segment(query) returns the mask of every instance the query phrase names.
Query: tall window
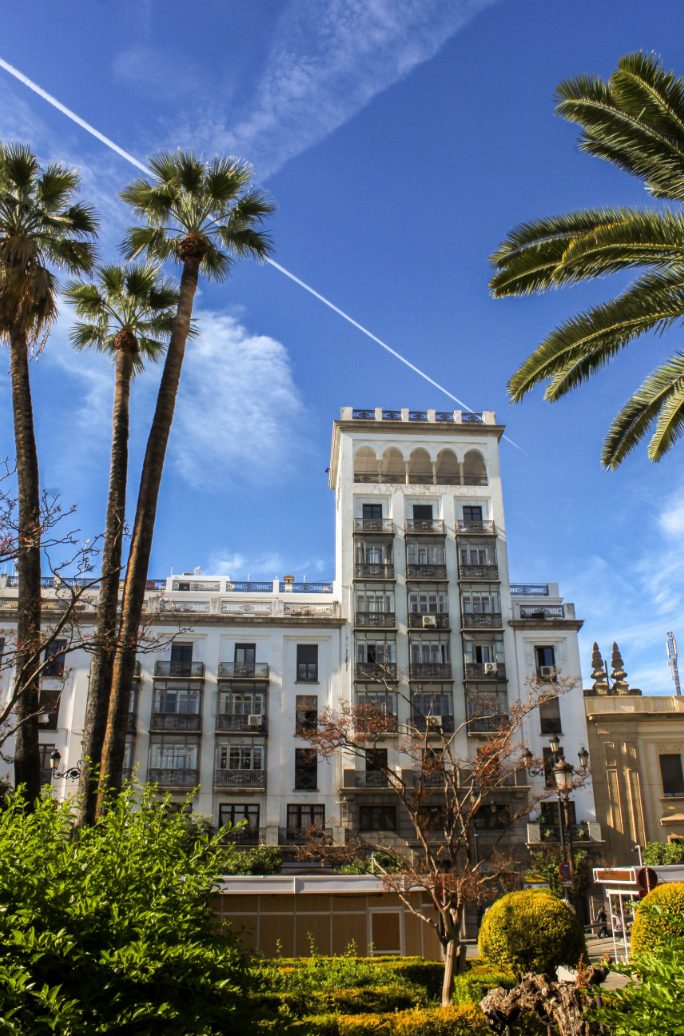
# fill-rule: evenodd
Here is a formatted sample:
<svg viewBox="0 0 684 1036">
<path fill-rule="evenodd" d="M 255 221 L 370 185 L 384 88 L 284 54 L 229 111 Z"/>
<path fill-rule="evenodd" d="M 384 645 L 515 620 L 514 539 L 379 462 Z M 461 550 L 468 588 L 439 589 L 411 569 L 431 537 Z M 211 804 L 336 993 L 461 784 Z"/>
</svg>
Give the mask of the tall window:
<svg viewBox="0 0 684 1036">
<path fill-rule="evenodd" d="M 380 665 L 390 663 L 394 663 L 396 659 L 396 644 L 394 640 L 376 639 L 365 639 L 357 637 L 356 647 L 357 649 L 357 661 L 361 663 L 367 663 Z"/>
<path fill-rule="evenodd" d="M 539 708 L 540 718 L 540 731 L 541 735 L 561 734 L 562 730 L 560 707 L 558 697 L 542 703 Z"/>
<path fill-rule="evenodd" d="M 483 519 L 483 509 L 481 505 L 463 505 L 463 520 L 469 522 L 481 522 Z"/>
<path fill-rule="evenodd" d="M 174 737 L 150 742 L 150 769 L 175 769 L 198 770 L 199 745 L 196 739 Z"/>
<path fill-rule="evenodd" d="M 364 503 L 362 506 L 362 518 L 365 520 L 381 520 L 383 516 L 382 509 L 382 504 L 378 503 Z"/>
<path fill-rule="evenodd" d="M 397 826 L 396 811 L 396 806 L 392 805 L 363 805 L 359 807 L 359 831 L 396 831 Z"/>
<path fill-rule="evenodd" d="M 660 754 L 659 760 L 662 782 L 664 796 L 684 796 L 684 775 L 682 767 L 682 759 L 680 754 Z"/>
<path fill-rule="evenodd" d="M 219 714 L 224 715 L 245 716 L 253 714 L 265 715 L 265 692 L 249 688 L 241 688 L 235 687 L 232 691 L 219 691 Z"/>
<path fill-rule="evenodd" d="M 388 749 L 367 749 L 365 755 L 365 763 L 366 779 L 367 785 L 386 785 L 388 780 L 387 774 L 388 764 Z"/>
<path fill-rule="evenodd" d="M 297 682 L 318 682 L 318 645 L 314 644 L 297 644 Z"/>
<path fill-rule="evenodd" d="M 413 519 L 419 521 L 431 521 L 433 518 L 433 508 L 432 504 L 427 505 L 423 504 L 419 505 L 413 504 Z"/>
<path fill-rule="evenodd" d="M 317 754 L 314 749 L 298 749 L 295 749 L 295 789 L 300 790 L 315 790 L 317 787 Z"/>
<path fill-rule="evenodd" d="M 171 663 L 191 664 L 193 656 L 193 642 L 173 642 L 171 646 Z"/>
<path fill-rule="evenodd" d="M 448 641 L 431 640 L 413 637 L 410 642 L 410 659 L 412 664 L 429 663 L 435 663 L 444 664 L 450 661 L 449 645 Z"/>
<path fill-rule="evenodd" d="M 318 720 L 318 698 L 314 695 L 296 695 L 296 722 L 295 733 L 301 735 L 316 729 Z"/>
<path fill-rule="evenodd" d="M 501 663 L 504 661 L 504 656 L 503 641 L 499 639 L 486 640 L 472 640 L 464 637 L 464 654 L 466 663 L 480 665 L 484 663 L 496 662 Z"/>
<path fill-rule="evenodd" d="M 287 830 L 292 831 L 305 832 L 312 828 L 322 829 L 325 824 L 325 806 L 312 804 L 288 804 L 287 809 Z"/>
<path fill-rule="evenodd" d="M 427 614 L 444 614 L 448 612 L 447 594 L 442 591 L 416 591 L 409 593 L 409 611 L 414 614 L 418 613 Z"/>
<path fill-rule="evenodd" d="M 465 614 L 485 614 L 498 613 L 501 611 L 499 593 L 495 592 L 476 592 L 471 591 L 463 593 L 462 601 L 462 609 Z"/>
<path fill-rule="evenodd" d="M 160 714 L 169 714 L 198 715 L 200 708 L 200 688 L 186 684 L 161 684 L 157 683 L 154 690 L 153 705 L 153 712 Z"/>
<path fill-rule="evenodd" d="M 64 675 L 66 639 L 54 639 L 46 646 L 44 654 L 45 664 L 42 671 L 42 677 L 60 678 Z"/>
<path fill-rule="evenodd" d="M 550 645 L 534 647 L 537 672 L 542 676 L 542 667 L 546 667 L 555 668 L 555 654 L 554 647 Z"/>
<path fill-rule="evenodd" d="M 264 767 L 264 745 L 244 744 L 233 744 L 224 742 L 217 745 L 216 762 L 216 770 L 253 770 L 262 771 Z"/>
<path fill-rule="evenodd" d="M 410 541 L 407 545 L 407 560 L 410 565 L 443 565 L 445 562 L 445 552 L 443 544 L 424 544 Z"/>
<path fill-rule="evenodd" d="M 247 820 L 247 827 L 242 831 L 257 832 L 259 828 L 260 808 L 258 804 L 246 804 L 224 803 L 219 805 L 219 826 L 224 826 L 228 824 L 234 827 Z"/>
<path fill-rule="evenodd" d="M 377 614 L 394 613 L 394 593 L 389 591 L 362 588 L 356 591 L 356 612 Z"/>
<path fill-rule="evenodd" d="M 50 757 L 55 748 L 55 744 L 41 744 L 39 747 L 40 759 L 41 781 L 44 784 L 51 782 L 53 772 L 50 765 Z"/>
<path fill-rule="evenodd" d="M 256 644 L 252 643 L 236 643 L 234 649 L 234 660 L 236 664 L 248 667 L 253 667 L 256 661 Z"/>
</svg>

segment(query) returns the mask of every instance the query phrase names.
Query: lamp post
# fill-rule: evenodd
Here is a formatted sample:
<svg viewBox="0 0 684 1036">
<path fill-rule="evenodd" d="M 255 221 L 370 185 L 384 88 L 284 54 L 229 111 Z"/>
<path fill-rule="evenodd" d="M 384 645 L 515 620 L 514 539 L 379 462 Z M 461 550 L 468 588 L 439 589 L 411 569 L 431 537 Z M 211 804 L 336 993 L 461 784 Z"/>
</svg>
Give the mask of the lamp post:
<svg viewBox="0 0 684 1036">
<path fill-rule="evenodd" d="M 575 776 L 586 774 L 589 762 L 589 754 L 583 745 L 578 752 L 579 766 L 578 770 L 565 760 L 557 738 L 558 746 L 556 753 L 556 761 L 553 767 L 553 774 L 558 796 L 561 840 L 561 847 L 563 862 L 568 864 L 568 878 L 571 883 L 574 879 L 575 873 L 575 864 L 572 827 L 570 809 L 570 794 L 575 785 Z M 567 847 L 567 861 L 566 858 L 566 845 Z"/>
<path fill-rule="evenodd" d="M 61 759 L 61 755 L 56 748 L 50 755 L 50 767 L 53 779 L 60 779 L 64 778 L 70 780 L 78 780 L 81 774 L 82 760 L 78 761 L 75 766 L 69 767 L 60 773 L 58 769 Z"/>
</svg>

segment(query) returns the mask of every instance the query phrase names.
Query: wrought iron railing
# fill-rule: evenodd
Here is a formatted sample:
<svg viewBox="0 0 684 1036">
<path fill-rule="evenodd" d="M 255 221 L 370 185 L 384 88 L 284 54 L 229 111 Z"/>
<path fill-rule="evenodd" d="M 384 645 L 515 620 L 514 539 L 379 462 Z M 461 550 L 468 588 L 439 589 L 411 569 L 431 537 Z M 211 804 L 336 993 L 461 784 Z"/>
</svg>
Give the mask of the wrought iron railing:
<svg viewBox="0 0 684 1036">
<path fill-rule="evenodd" d="M 308 842 L 329 841 L 332 837 L 332 829 L 315 826 L 311 826 L 306 828 L 296 827 L 279 828 L 279 845 L 300 845 Z"/>
<path fill-rule="evenodd" d="M 510 591 L 513 596 L 549 596 L 549 588 L 548 584 L 512 584 L 510 586 Z"/>
<path fill-rule="evenodd" d="M 498 564 L 487 564 L 481 565 L 463 564 L 459 564 L 459 576 L 461 580 L 468 579 L 498 580 L 499 577 Z"/>
<path fill-rule="evenodd" d="M 411 722 L 417 731 L 423 732 L 430 729 L 436 733 L 453 733 L 455 728 L 454 721 L 454 717 L 450 715 L 439 716 L 433 715 L 426 716 L 421 711 L 412 711 Z"/>
<path fill-rule="evenodd" d="M 218 677 L 225 679 L 259 679 L 264 680 L 269 678 L 269 664 L 261 662 L 234 662 L 220 662 L 218 668 Z"/>
<path fill-rule="evenodd" d="M 461 624 L 463 629 L 480 628 L 502 628 L 502 616 L 500 612 L 477 612 L 473 611 L 467 612 L 463 611 L 461 618 Z"/>
<path fill-rule="evenodd" d="M 392 519 L 386 518 L 356 518 L 354 521 L 354 533 L 369 533 L 390 534 L 394 534 L 394 523 Z"/>
<path fill-rule="evenodd" d="M 419 662 L 411 662 L 409 668 L 409 673 L 410 679 L 442 679 L 451 680 L 452 676 L 452 668 L 451 663 Z"/>
<path fill-rule="evenodd" d="M 421 534 L 423 533 L 444 535 L 444 521 L 441 519 L 408 519 L 406 522 L 406 532 L 409 534 Z"/>
<path fill-rule="evenodd" d="M 201 715 L 197 713 L 176 713 L 152 712 L 150 728 L 154 730 L 198 732 L 201 731 Z"/>
<path fill-rule="evenodd" d="M 549 606 L 521 605 L 519 607 L 520 617 L 524 619 L 529 618 L 534 619 L 547 620 L 565 617 L 565 610 L 563 605 Z"/>
<path fill-rule="evenodd" d="M 251 715 L 218 712 L 216 719 L 216 728 L 221 731 L 239 731 L 247 733 L 265 733 L 267 724 L 265 715 L 257 714 L 249 714 Z"/>
<path fill-rule="evenodd" d="M 345 769 L 343 772 L 343 788 L 371 788 L 369 789 L 388 787 L 389 783 L 387 774 L 383 772 L 365 770 Z"/>
<path fill-rule="evenodd" d="M 468 474 L 464 473 L 462 484 L 466 486 L 487 486 L 489 482 L 487 474 Z"/>
<path fill-rule="evenodd" d="M 172 590 L 180 592 L 196 591 L 211 592 L 217 592 L 221 590 L 221 580 L 189 580 L 179 579 L 172 582 Z"/>
<path fill-rule="evenodd" d="M 242 845 L 257 845 L 264 844 L 265 840 L 265 829 L 247 826 L 238 828 L 231 828 L 227 830 L 221 830 L 222 837 L 227 841 Z"/>
<path fill-rule="evenodd" d="M 280 593 L 288 592 L 297 593 L 333 593 L 333 586 L 332 582 L 296 582 L 288 584 L 283 581 L 279 582 L 279 589 Z"/>
<path fill-rule="evenodd" d="M 394 563 L 376 563 L 356 562 L 354 569 L 355 578 L 395 579 Z"/>
<path fill-rule="evenodd" d="M 459 535 L 482 534 L 492 534 L 496 533 L 495 521 L 491 520 L 458 519 L 456 523 L 456 530 Z"/>
<path fill-rule="evenodd" d="M 175 677 L 202 678 L 204 675 L 204 663 L 199 661 L 186 662 L 184 661 L 156 661 L 154 669 L 154 677 Z"/>
<path fill-rule="evenodd" d="M 481 663 L 465 662 L 465 680 L 506 680 L 506 667 L 504 662 L 485 662 Z"/>
<path fill-rule="evenodd" d="M 375 611 L 371 612 L 359 611 L 355 613 L 355 626 L 363 628 L 393 628 L 396 624 L 396 616 L 394 612 L 381 612 Z"/>
<path fill-rule="evenodd" d="M 430 579 L 445 580 L 447 576 L 446 564 L 417 564 L 409 563 L 407 566 L 407 578 L 412 579 Z"/>
<path fill-rule="evenodd" d="M 362 681 L 364 680 L 374 682 L 385 679 L 395 682 L 397 679 L 397 667 L 396 663 L 385 663 L 357 662 L 355 668 L 355 680 Z"/>
<path fill-rule="evenodd" d="M 257 787 L 262 788 L 266 786 L 266 770 L 243 770 L 215 769 L 214 774 L 214 787 Z"/>
<path fill-rule="evenodd" d="M 226 584 L 226 592 L 241 592 L 260 593 L 267 592 L 269 593 L 273 591 L 273 583 L 265 581 L 232 581 L 228 580 Z"/>
<path fill-rule="evenodd" d="M 450 629 L 450 624 L 449 614 L 445 612 L 433 613 L 428 613 L 410 612 L 408 617 L 409 621 L 409 628 L 416 629 Z"/>
<path fill-rule="evenodd" d="M 199 782 L 199 770 L 187 768 L 148 768 L 148 782 L 167 787 L 195 787 Z"/>
</svg>

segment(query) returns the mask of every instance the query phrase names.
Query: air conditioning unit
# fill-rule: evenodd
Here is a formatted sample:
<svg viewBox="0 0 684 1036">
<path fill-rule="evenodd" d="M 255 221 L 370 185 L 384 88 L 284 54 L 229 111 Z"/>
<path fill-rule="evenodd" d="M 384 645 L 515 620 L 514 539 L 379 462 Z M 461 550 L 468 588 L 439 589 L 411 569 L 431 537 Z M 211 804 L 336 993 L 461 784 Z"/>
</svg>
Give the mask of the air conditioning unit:
<svg viewBox="0 0 684 1036">
<path fill-rule="evenodd" d="M 439 716 L 427 716 L 426 719 L 426 725 L 427 729 L 442 731 L 442 718 Z"/>
<path fill-rule="evenodd" d="M 38 715 L 38 725 L 45 725 L 49 723 L 51 717 L 50 713 L 45 712 Z"/>
<path fill-rule="evenodd" d="M 553 679 L 556 675 L 556 670 L 555 666 L 543 665 L 539 667 L 539 674 L 541 678 L 546 679 Z"/>
<path fill-rule="evenodd" d="M 437 628 L 437 616 L 435 615 L 426 614 L 422 616 L 422 628 Z"/>
<path fill-rule="evenodd" d="M 483 670 L 485 675 L 496 675 L 498 671 L 498 664 L 495 662 L 485 662 L 483 665 Z"/>
<path fill-rule="evenodd" d="M 254 727 L 259 728 L 262 724 L 263 718 L 261 714 L 249 714 L 247 718 L 247 723 L 248 727 Z"/>
</svg>

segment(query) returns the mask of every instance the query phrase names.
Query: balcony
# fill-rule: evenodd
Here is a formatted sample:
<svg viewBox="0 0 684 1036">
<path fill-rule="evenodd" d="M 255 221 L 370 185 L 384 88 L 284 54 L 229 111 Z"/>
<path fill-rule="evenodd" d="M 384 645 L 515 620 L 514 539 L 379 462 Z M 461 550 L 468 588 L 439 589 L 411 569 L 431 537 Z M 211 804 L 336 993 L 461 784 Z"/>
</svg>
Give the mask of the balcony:
<svg viewBox="0 0 684 1036">
<path fill-rule="evenodd" d="M 243 770 L 215 769 L 214 774 L 214 787 L 220 788 L 227 787 L 252 788 L 266 788 L 266 770 Z"/>
<path fill-rule="evenodd" d="M 535 619 L 543 621 L 557 619 L 563 619 L 565 616 L 565 609 L 563 605 L 550 606 L 548 605 L 519 605 L 519 614 L 521 619 Z"/>
<path fill-rule="evenodd" d="M 149 768 L 147 778 L 150 783 L 157 784 L 162 787 L 166 787 L 173 788 L 177 787 L 184 788 L 191 788 L 196 787 L 199 783 L 199 770 L 186 768 Z"/>
<path fill-rule="evenodd" d="M 345 769 L 343 772 L 343 783 L 342 787 L 344 790 L 357 789 L 370 789 L 385 788 L 389 786 L 388 778 L 386 774 L 382 772 L 357 770 L 353 769 Z"/>
<path fill-rule="evenodd" d="M 508 719 L 508 702 L 506 693 L 475 693 L 466 691 L 466 702 L 467 732 L 472 735 L 479 734 L 491 734 L 497 732 Z"/>
<path fill-rule="evenodd" d="M 394 612 L 374 612 L 355 612 L 355 626 L 361 628 L 394 628 L 396 625 L 396 617 Z"/>
<path fill-rule="evenodd" d="M 409 668 L 409 676 L 411 680 L 417 679 L 426 680 L 452 680 L 452 668 L 451 663 L 417 662 L 411 662 Z"/>
<path fill-rule="evenodd" d="M 461 623 L 463 629 L 502 628 L 502 616 L 500 612 L 462 612 Z"/>
<path fill-rule="evenodd" d="M 497 534 L 494 520 L 482 520 L 458 519 L 456 523 L 456 529 L 457 535 L 468 535 Z"/>
<path fill-rule="evenodd" d="M 278 845 L 302 845 L 310 842 L 313 843 L 320 842 L 324 844 L 329 844 L 332 840 L 332 829 L 314 826 L 307 828 L 279 828 Z"/>
<path fill-rule="evenodd" d="M 544 821 L 527 822 L 527 836 L 526 840 L 528 845 L 537 845 L 547 842 L 560 841 L 560 825 L 557 821 L 552 823 Z M 573 844 L 590 842 L 599 843 L 603 842 L 600 823 L 595 821 L 582 821 L 571 825 L 572 839 Z"/>
<path fill-rule="evenodd" d="M 394 535 L 394 523 L 392 519 L 384 518 L 356 518 L 354 522 L 353 530 L 355 534 L 360 533 L 364 533 L 390 535 Z"/>
<path fill-rule="evenodd" d="M 357 662 L 355 666 L 355 680 L 360 681 L 367 681 L 374 682 L 388 680 L 393 682 L 397 682 L 397 663 Z"/>
<path fill-rule="evenodd" d="M 354 578 L 365 578 L 389 580 L 394 580 L 395 577 L 394 564 L 390 562 L 386 563 L 377 563 L 357 562 L 354 567 Z"/>
<path fill-rule="evenodd" d="M 465 662 L 465 680 L 506 680 L 506 668 L 505 663 L 499 662 L 487 662 L 481 663 Z"/>
<path fill-rule="evenodd" d="M 412 725 L 417 731 L 422 732 L 426 731 L 438 734 L 444 733 L 449 734 L 453 733 L 455 728 L 455 723 L 453 715 L 431 715 L 427 716 L 420 712 L 412 712 L 411 721 Z"/>
<path fill-rule="evenodd" d="M 485 564 L 481 565 L 465 564 L 461 563 L 459 566 L 459 578 L 462 580 L 499 580 L 499 575 L 498 564 Z"/>
<path fill-rule="evenodd" d="M 231 842 L 240 845 L 248 845 L 253 846 L 265 844 L 265 829 L 261 828 L 248 827 L 234 828 L 221 832 L 223 838 L 227 842 Z"/>
<path fill-rule="evenodd" d="M 245 733 L 265 733 L 267 728 L 267 721 L 265 715 L 257 714 L 244 714 L 224 713 L 218 712 L 216 719 L 216 729 L 220 731 L 237 731 Z"/>
<path fill-rule="evenodd" d="M 269 664 L 257 662 L 220 662 L 218 668 L 218 677 L 224 679 L 244 679 L 269 680 Z"/>
<path fill-rule="evenodd" d="M 157 731 L 170 731 L 201 732 L 201 715 L 197 713 L 171 713 L 153 712 L 151 718 L 150 729 Z"/>
<path fill-rule="evenodd" d="M 204 663 L 199 661 L 158 661 L 155 662 L 154 673 L 155 678 L 174 678 L 181 677 L 202 679 L 204 676 Z"/>
<path fill-rule="evenodd" d="M 409 628 L 414 629 L 435 629 L 446 630 L 450 628 L 450 622 L 448 613 L 427 613 L 411 612 L 408 617 L 409 619 Z"/>
<path fill-rule="evenodd" d="M 443 580 L 447 579 L 446 564 L 411 564 L 410 562 L 407 566 L 407 579 L 420 579 Z"/>
<path fill-rule="evenodd" d="M 444 521 L 440 519 L 410 519 L 406 521 L 406 533 L 410 535 L 419 535 L 423 534 L 436 535 L 444 535 L 445 531 L 444 525 Z"/>
</svg>

